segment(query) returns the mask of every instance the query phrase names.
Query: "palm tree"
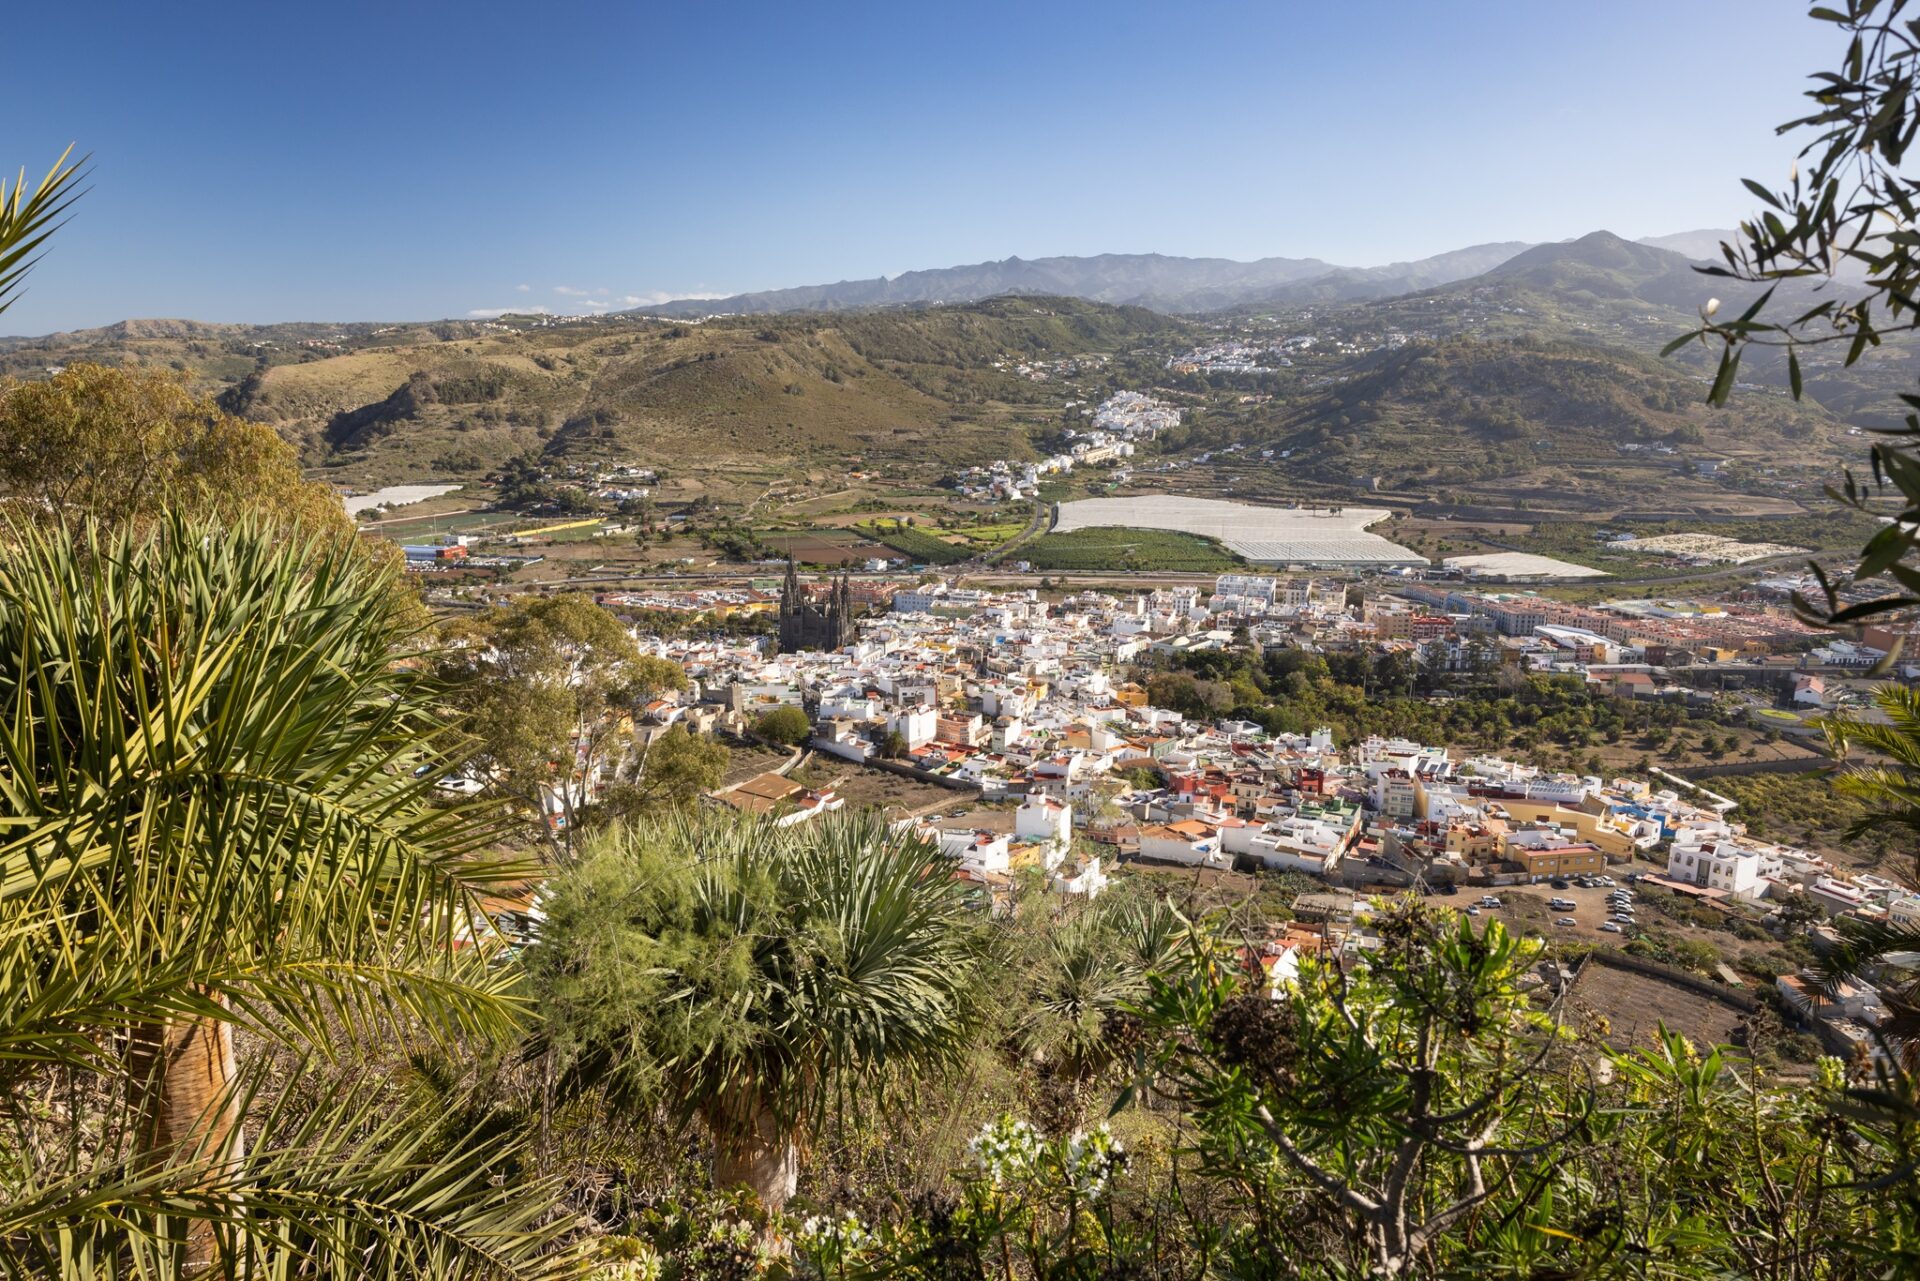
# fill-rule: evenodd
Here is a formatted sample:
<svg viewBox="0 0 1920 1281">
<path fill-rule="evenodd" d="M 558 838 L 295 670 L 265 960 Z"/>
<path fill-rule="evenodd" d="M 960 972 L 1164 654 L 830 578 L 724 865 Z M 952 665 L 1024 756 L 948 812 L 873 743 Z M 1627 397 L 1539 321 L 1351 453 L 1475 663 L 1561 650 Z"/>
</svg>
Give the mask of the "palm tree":
<svg viewBox="0 0 1920 1281">
<path fill-rule="evenodd" d="M 664 1100 L 681 1124 L 698 1119 L 712 1135 L 715 1184 L 751 1189 L 766 1209 L 777 1212 L 795 1192 L 803 1148 L 828 1111 L 856 1100 L 884 1105 L 888 1084 L 910 1070 L 939 1070 L 958 1062 L 974 1015 L 979 927 L 938 848 L 871 815 L 835 815 L 796 827 L 708 812 L 676 815 L 650 826 L 615 829 L 596 840 L 580 863 L 551 884 L 541 941 L 527 958 L 537 1005 L 547 1022 L 544 1038 L 564 1081 L 635 1105 Z"/>
<path fill-rule="evenodd" d="M 378 1238 L 401 1260 L 424 1241 L 449 1275 L 465 1271 L 437 1252 L 464 1245 L 475 1261 L 533 1263 L 544 1237 L 486 1181 L 489 1156 L 454 1135 L 429 1152 L 417 1127 L 396 1135 L 356 1091 L 324 1092 L 311 1110 L 292 1109 L 235 1054 L 236 1026 L 307 1056 L 408 1034 L 505 1033 L 518 1018 L 508 972 L 487 970 L 480 896 L 521 871 L 477 860 L 493 833 L 430 799 L 441 771 L 431 690 L 395 654 L 405 637 L 385 575 L 337 544 L 275 538 L 253 525 L 228 530 L 170 519 L 149 533 L 0 529 L 0 1120 L 19 1142 L 0 1141 L 0 1257 L 50 1260 L 42 1272 L 61 1273 L 91 1244 L 142 1239 L 171 1269 L 246 1271 L 298 1248 L 311 1260 Z M 80 1083 L 63 1114 L 36 1111 L 31 1096 L 52 1079 Z"/>
<path fill-rule="evenodd" d="M 1018 960 L 1016 980 L 1027 989 L 1015 1035 L 1022 1050 L 1034 1061 L 1082 1080 L 1110 1064 L 1117 1049 L 1113 1021 L 1147 996 L 1149 974 L 1166 966 L 1176 954 L 1187 926 L 1164 900 L 1123 901 L 1112 895 L 1043 931 L 1035 955 Z"/>
</svg>

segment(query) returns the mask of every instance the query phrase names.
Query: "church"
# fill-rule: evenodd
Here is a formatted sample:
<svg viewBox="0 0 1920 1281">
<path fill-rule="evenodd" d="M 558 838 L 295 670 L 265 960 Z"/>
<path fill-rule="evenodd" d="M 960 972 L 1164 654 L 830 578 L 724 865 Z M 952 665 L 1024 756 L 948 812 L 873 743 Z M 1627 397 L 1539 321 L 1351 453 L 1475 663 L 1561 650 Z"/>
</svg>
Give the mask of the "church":
<svg viewBox="0 0 1920 1281">
<path fill-rule="evenodd" d="M 837 650 L 855 639 L 854 618 L 850 579 L 844 574 L 832 583 L 825 604 L 814 603 L 802 590 L 794 559 L 790 553 L 778 609 L 778 652 L 789 653 L 805 650 L 824 651 Z"/>
</svg>

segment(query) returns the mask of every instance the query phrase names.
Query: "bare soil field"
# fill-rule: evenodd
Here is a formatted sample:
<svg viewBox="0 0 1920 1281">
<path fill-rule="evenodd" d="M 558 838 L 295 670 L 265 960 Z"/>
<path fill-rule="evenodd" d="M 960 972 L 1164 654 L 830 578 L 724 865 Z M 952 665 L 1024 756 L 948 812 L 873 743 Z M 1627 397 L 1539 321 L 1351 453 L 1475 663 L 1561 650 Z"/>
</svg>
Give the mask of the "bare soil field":
<svg viewBox="0 0 1920 1281">
<path fill-rule="evenodd" d="M 1574 1007 L 1604 1016 L 1609 1024 L 1605 1039 L 1618 1050 L 1647 1045 L 1662 1025 L 1683 1033 L 1698 1044 L 1725 1044 L 1732 1040 L 1743 1013 L 1732 1006 L 1660 978 L 1619 969 L 1589 959 L 1574 984 L 1571 999 Z"/>
<path fill-rule="evenodd" d="M 850 809 L 871 807 L 917 815 L 951 806 L 956 813 L 974 801 L 972 794 L 877 769 L 865 768 L 830 757 L 816 757 L 796 778 L 818 784 L 833 784 Z"/>
<path fill-rule="evenodd" d="M 783 554 L 791 553 L 797 561 L 818 564 L 856 564 L 875 557 L 898 559 L 898 554 L 869 540 L 828 537 L 810 534 L 783 534 L 767 536 L 764 541 L 767 546 Z"/>
<path fill-rule="evenodd" d="M 728 765 L 723 777 L 723 786 L 731 786 L 778 767 L 788 759 L 788 754 L 757 746 L 728 743 L 729 753 Z"/>
</svg>

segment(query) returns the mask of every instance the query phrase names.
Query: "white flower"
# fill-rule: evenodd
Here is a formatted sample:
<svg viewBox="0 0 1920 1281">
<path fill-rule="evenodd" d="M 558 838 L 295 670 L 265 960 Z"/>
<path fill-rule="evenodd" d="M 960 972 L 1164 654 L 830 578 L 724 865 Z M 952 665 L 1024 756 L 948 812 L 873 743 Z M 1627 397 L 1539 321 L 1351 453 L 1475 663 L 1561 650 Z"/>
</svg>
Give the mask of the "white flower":
<svg viewBox="0 0 1920 1281">
<path fill-rule="evenodd" d="M 1702 312 L 1703 316 L 1710 318 L 1717 312 L 1720 306 L 1720 300 L 1717 298 L 1710 298 L 1703 307 Z"/>
<path fill-rule="evenodd" d="M 982 1175 L 997 1188 L 1031 1178 L 1044 1146 L 1043 1138 L 1026 1122 L 1003 1114 L 983 1127 L 969 1143 L 969 1152 Z"/>
<path fill-rule="evenodd" d="M 875 1244 L 878 1238 L 849 1210 L 839 1218 L 817 1215 L 811 1216 L 802 1223 L 794 1239 L 797 1248 L 823 1266 L 830 1266 Z"/>
<path fill-rule="evenodd" d="M 1112 1135 L 1109 1127 L 1103 1123 L 1094 1132 L 1077 1131 L 1069 1138 L 1063 1154 L 1062 1165 L 1067 1181 L 1078 1195 L 1092 1199 L 1102 1196 L 1108 1188 L 1114 1175 L 1124 1163 L 1124 1147 Z"/>
</svg>

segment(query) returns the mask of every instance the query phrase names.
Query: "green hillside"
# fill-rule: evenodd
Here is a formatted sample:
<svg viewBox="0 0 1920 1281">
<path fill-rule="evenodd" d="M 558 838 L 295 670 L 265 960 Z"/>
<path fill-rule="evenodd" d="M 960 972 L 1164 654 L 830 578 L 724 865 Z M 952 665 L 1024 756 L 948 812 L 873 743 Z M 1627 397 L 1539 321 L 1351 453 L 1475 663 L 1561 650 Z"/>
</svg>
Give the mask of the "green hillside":
<svg viewBox="0 0 1920 1281">
<path fill-rule="evenodd" d="M 673 322 L 647 317 L 601 317 L 561 323 L 530 317 L 426 326 L 306 325 L 253 327 L 150 320 L 0 345 L 0 373 L 28 378 L 76 359 L 173 367 L 198 390 L 217 392 L 229 410 L 273 425 L 302 448 L 306 462 L 330 477 L 361 486 L 427 477 L 473 478 L 530 449 L 564 462 L 611 460 L 671 468 L 681 474 L 772 474 L 798 467 L 890 464 L 931 477 L 955 465 L 1031 455 L 1030 433 L 1053 426 L 1066 399 L 1089 394 L 1066 381 L 1020 377 L 1017 365 L 1093 354 L 1123 356 L 1140 346 L 1184 341 L 1188 326 L 1144 309 L 1024 296 L 962 306 Z"/>
<path fill-rule="evenodd" d="M 1378 477 L 1385 490 L 1412 485 L 1482 487 L 1555 469 L 1572 479 L 1581 467 L 1611 470 L 1623 481 L 1642 473 L 1647 481 L 1709 460 L 1754 466 L 1823 465 L 1841 452 L 1845 426 L 1817 406 L 1795 403 L 1783 396 L 1756 393 L 1725 409 L 1708 408 L 1698 381 L 1671 365 L 1633 353 L 1570 342 L 1493 341 L 1453 338 L 1404 346 L 1355 363 L 1350 377 L 1300 413 L 1288 442 L 1309 470 L 1328 480 Z"/>
</svg>

